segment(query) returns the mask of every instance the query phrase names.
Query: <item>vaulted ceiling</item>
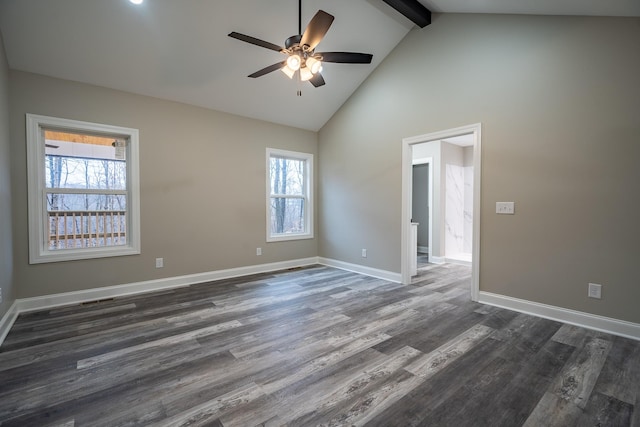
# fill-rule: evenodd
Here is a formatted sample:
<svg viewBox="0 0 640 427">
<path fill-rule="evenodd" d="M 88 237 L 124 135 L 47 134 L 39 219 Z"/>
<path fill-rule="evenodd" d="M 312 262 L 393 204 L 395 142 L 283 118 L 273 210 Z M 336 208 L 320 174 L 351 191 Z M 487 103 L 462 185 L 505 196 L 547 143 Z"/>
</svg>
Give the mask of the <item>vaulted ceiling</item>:
<svg viewBox="0 0 640 427">
<path fill-rule="evenodd" d="M 335 16 L 335 21 L 317 49 L 324 51 L 354 51 L 374 54 L 371 65 L 325 64 L 323 73 L 327 85 L 318 88 L 286 78 L 283 73 L 275 72 L 256 79 L 246 78 L 251 73 L 284 59 L 281 53 L 255 46 L 227 37 L 228 32 L 236 31 L 280 45 L 298 31 L 298 2 L 294 0 L 148 0 L 137 6 L 125 0 L 0 0 L 0 26 L 10 68 L 147 95 L 311 130 L 319 130 L 386 56 L 415 25 L 381 0 L 302 0 L 303 28 L 320 8 Z M 640 0 L 484 0 L 476 3 L 465 0 L 421 0 L 422 5 L 437 13 L 502 13 L 624 16 L 640 16 Z M 430 31 L 428 27 L 417 31 Z"/>
</svg>

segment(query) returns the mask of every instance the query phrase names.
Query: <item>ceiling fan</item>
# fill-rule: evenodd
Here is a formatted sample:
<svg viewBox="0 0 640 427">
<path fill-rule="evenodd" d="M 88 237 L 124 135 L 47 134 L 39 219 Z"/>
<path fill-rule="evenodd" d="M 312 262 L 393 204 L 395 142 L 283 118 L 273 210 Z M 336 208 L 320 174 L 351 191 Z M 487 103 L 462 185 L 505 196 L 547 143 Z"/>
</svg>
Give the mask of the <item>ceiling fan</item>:
<svg viewBox="0 0 640 427">
<path fill-rule="evenodd" d="M 322 40 L 332 24 L 335 17 L 320 9 L 311 20 L 303 33 L 302 31 L 301 4 L 302 0 L 299 0 L 298 27 L 298 34 L 290 37 L 285 42 L 285 48 L 250 36 L 235 32 L 232 32 L 227 36 L 255 45 L 282 53 L 287 56 L 286 60 L 277 63 L 264 68 L 249 75 L 248 77 L 255 78 L 262 76 L 277 70 L 283 71 L 289 78 L 293 78 L 297 73 L 301 81 L 308 81 L 315 87 L 324 86 L 325 82 L 321 73 L 323 62 L 334 63 L 363 64 L 370 64 L 373 56 L 369 54 L 350 52 L 315 52 L 316 47 Z"/>
</svg>

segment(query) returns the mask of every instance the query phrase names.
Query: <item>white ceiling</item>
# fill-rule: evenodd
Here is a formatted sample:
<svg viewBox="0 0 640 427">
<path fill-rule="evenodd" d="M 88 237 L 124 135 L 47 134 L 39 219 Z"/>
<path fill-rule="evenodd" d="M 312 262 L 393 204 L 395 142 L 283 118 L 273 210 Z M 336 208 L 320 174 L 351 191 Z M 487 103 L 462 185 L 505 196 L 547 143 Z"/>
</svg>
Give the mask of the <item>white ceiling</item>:
<svg viewBox="0 0 640 427">
<path fill-rule="evenodd" d="M 290 36 L 297 33 L 297 0 L 147 0 L 137 7 L 126 0 L 0 0 L 0 27 L 10 68 L 157 97 L 311 130 L 319 130 L 414 25 L 380 0 L 303 0 L 303 28 L 319 8 L 336 17 L 327 35 L 318 47 L 318 51 L 354 51 L 374 54 L 372 65 L 325 64 L 323 74 L 327 83 L 319 89 L 303 82 L 301 98 L 295 95 L 300 85 L 277 71 L 257 79 L 249 79 L 246 75 L 284 59 L 282 54 L 226 37 L 229 32 L 236 31 L 280 45 Z M 457 0 L 420 0 L 434 12 L 505 13 L 640 16 L 640 0 Z"/>
</svg>

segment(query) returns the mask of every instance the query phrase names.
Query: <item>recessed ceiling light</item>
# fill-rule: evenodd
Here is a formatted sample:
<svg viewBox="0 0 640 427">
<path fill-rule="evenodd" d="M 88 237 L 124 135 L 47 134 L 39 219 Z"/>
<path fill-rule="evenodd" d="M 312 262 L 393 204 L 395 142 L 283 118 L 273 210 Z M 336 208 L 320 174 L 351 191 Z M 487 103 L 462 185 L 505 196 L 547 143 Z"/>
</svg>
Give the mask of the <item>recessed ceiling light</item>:
<svg viewBox="0 0 640 427">
<path fill-rule="evenodd" d="M 132 3 L 137 5 L 142 4 L 144 0 L 128 0 Z"/>
</svg>

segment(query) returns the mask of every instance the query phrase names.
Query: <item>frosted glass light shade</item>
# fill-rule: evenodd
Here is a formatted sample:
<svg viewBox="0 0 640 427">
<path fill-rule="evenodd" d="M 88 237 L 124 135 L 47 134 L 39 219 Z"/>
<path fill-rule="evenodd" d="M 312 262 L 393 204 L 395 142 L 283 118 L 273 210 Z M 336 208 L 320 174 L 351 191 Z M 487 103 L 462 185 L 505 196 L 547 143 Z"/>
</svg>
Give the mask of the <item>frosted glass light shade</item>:
<svg viewBox="0 0 640 427">
<path fill-rule="evenodd" d="M 282 69 L 281 67 L 281 71 L 291 79 L 292 79 L 295 73 L 295 70 L 291 69 L 288 65 L 285 65 Z"/>
<path fill-rule="evenodd" d="M 287 65 L 291 70 L 296 71 L 300 68 L 301 64 L 301 59 L 299 55 L 292 55 L 287 58 Z"/>
<path fill-rule="evenodd" d="M 321 71 L 322 67 L 322 62 L 312 57 L 308 57 L 306 61 L 306 65 L 310 70 L 311 73 L 315 75 L 317 73 Z"/>
<path fill-rule="evenodd" d="M 311 68 L 304 66 L 306 67 L 301 68 L 300 71 L 300 77 L 301 81 L 306 81 L 310 80 L 313 76 L 313 74 L 310 69 Z"/>
</svg>

